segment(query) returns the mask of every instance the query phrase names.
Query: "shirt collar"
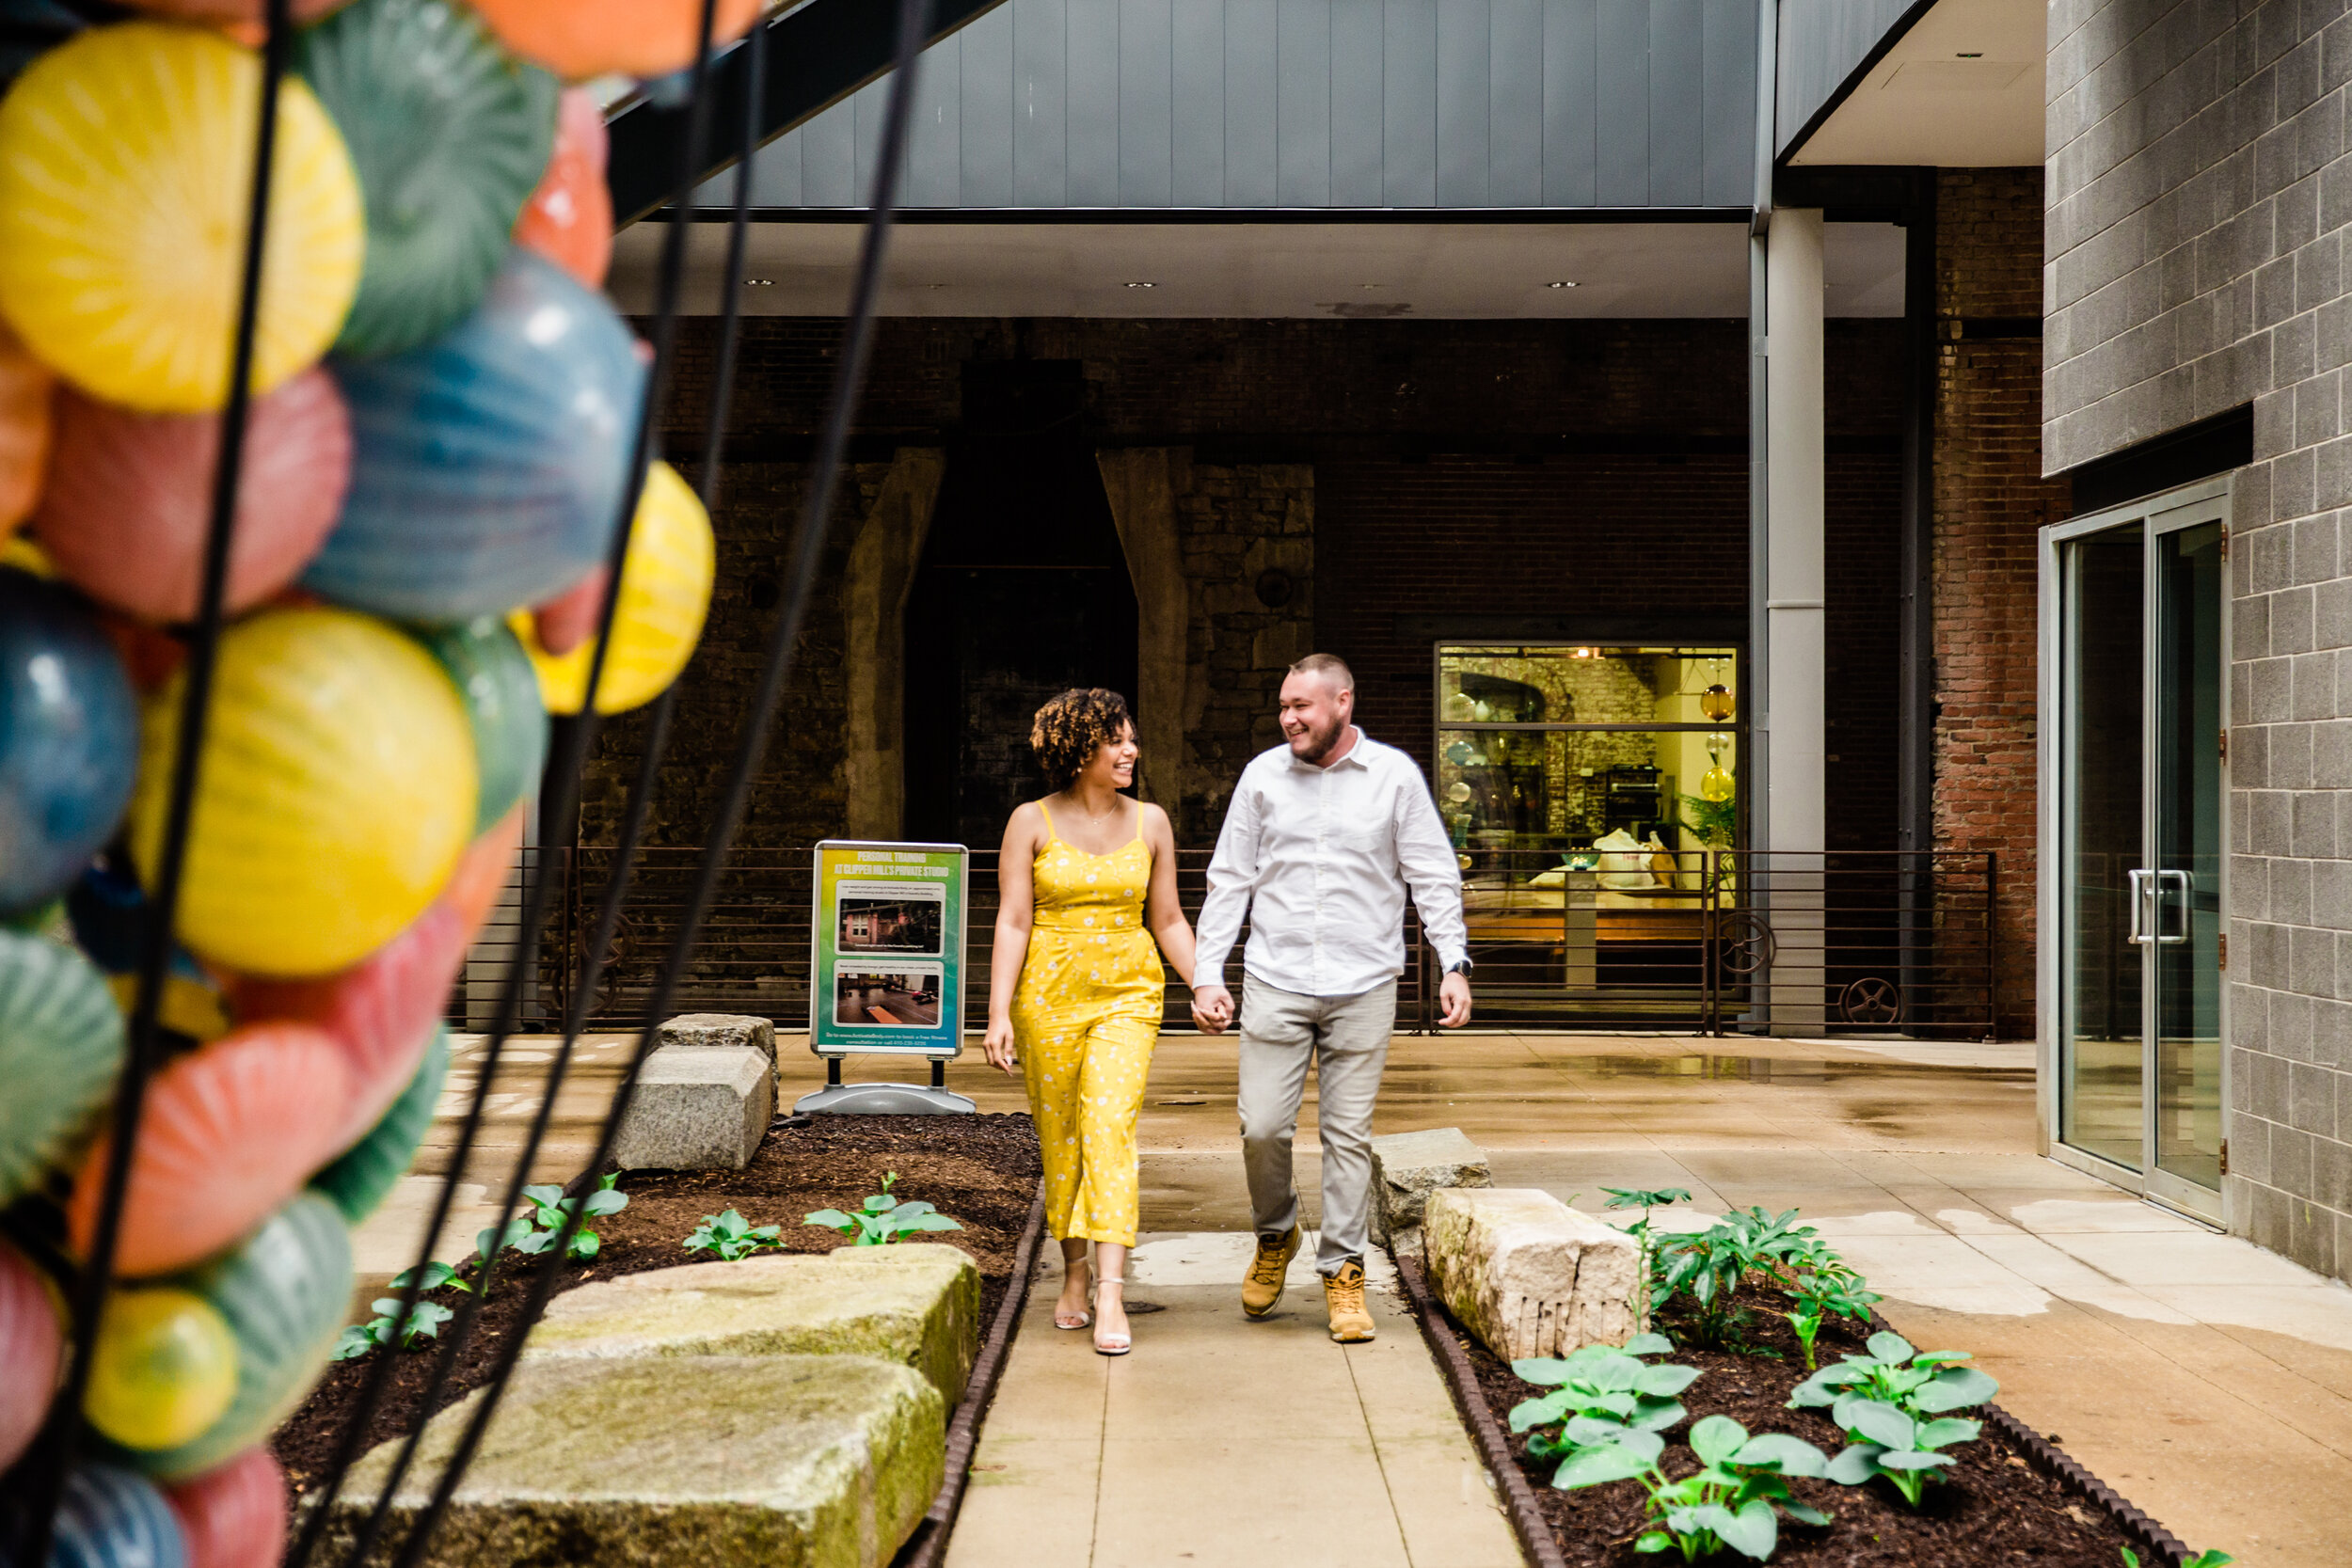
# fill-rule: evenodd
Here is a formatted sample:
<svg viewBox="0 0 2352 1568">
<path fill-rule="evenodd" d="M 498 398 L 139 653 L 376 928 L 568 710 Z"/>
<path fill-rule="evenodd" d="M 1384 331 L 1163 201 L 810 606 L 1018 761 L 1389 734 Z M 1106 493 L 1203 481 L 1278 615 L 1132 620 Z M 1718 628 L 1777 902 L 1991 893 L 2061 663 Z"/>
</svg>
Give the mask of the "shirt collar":
<svg viewBox="0 0 2352 1568">
<path fill-rule="evenodd" d="M 1338 760 L 1330 764 L 1318 766 L 1305 761 L 1293 754 L 1289 759 L 1290 766 L 1295 769 L 1321 773 L 1350 767 L 1368 768 L 1366 754 L 1371 742 L 1359 726 L 1351 724 L 1350 728 L 1355 737 L 1347 752 Z"/>
</svg>

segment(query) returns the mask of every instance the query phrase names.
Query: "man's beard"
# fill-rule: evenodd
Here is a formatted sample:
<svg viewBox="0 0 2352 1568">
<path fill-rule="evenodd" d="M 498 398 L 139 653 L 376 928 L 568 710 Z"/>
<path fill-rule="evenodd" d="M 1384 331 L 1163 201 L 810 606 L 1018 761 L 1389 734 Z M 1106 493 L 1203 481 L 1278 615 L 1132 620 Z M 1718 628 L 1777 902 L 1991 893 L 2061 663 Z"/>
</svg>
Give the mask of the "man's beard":
<svg viewBox="0 0 2352 1568">
<path fill-rule="evenodd" d="M 1299 736 L 1292 737 L 1290 741 L 1294 755 L 1311 764 L 1320 764 L 1327 757 L 1348 727 L 1348 721 L 1342 718 L 1320 729 L 1310 725 Z"/>
</svg>

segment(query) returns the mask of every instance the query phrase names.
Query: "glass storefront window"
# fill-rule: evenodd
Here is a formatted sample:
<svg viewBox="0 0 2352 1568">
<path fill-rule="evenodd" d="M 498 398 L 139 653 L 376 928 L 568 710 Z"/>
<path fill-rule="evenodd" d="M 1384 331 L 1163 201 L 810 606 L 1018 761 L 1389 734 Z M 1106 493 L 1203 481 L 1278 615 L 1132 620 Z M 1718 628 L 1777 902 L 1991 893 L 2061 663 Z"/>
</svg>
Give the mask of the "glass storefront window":
<svg viewBox="0 0 2352 1568">
<path fill-rule="evenodd" d="M 1740 840 L 1740 778 L 1741 740 L 1737 653 L 1730 648 L 1442 644 L 1437 650 L 1437 754 L 1433 772 L 1438 802 L 1454 844 L 1475 872 L 1483 859 L 1526 866 L 1533 851 L 1551 851 L 1568 867 L 1636 847 L 1675 854 L 1691 867 L 1706 848 L 1733 848 Z"/>
</svg>

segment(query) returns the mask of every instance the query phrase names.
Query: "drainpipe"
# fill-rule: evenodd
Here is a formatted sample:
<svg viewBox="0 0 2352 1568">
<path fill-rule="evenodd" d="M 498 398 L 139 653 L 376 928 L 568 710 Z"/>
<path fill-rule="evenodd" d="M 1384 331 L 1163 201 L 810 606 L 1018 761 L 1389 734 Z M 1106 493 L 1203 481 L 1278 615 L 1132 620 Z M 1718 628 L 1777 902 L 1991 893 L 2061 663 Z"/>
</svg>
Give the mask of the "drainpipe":
<svg viewBox="0 0 2352 1568">
<path fill-rule="evenodd" d="M 1739 773 L 1746 816 L 1747 847 L 1760 847 L 1771 843 L 1770 802 L 1762 783 L 1768 777 L 1772 721 L 1768 698 L 1771 648 L 1766 607 L 1769 551 L 1769 252 L 1776 131 L 1776 63 L 1778 0 L 1757 0 L 1754 183 L 1749 246 L 1749 499 L 1750 503 L 1748 647 L 1737 701 L 1744 711 L 1747 754 L 1740 758 Z M 1740 1028 L 1750 1032 L 1769 1025 L 1769 994 L 1759 972 Z M 1768 918 L 1768 892 L 1752 885 L 1741 885 L 1734 901 L 1751 906 L 1758 919 Z M 1742 875 L 1742 884 L 1753 884 L 1754 878 Z"/>
</svg>

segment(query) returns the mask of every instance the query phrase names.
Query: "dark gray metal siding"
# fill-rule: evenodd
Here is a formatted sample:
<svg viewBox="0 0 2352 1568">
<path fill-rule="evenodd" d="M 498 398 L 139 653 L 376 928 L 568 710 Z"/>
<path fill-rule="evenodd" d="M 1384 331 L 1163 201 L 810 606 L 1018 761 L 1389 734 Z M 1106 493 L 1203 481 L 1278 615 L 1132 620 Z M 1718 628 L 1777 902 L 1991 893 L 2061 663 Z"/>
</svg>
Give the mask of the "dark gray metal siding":
<svg viewBox="0 0 2352 1568">
<path fill-rule="evenodd" d="M 1798 134 L 1860 68 L 1899 36 L 1927 7 L 1926 0 L 1782 0 L 1777 45 L 1777 91 L 1774 105 L 1776 156 L 1786 156 Z"/>
<path fill-rule="evenodd" d="M 1743 207 L 1751 200 L 1756 8 L 1753 0 L 1010 0 L 925 53 L 907 186 L 910 206 L 935 209 L 1414 209 Z M 855 206 L 869 192 L 886 82 L 877 83 L 762 150 L 755 174 L 755 201 L 769 208 Z M 725 204 L 729 180 L 705 187 L 704 203 Z"/>
</svg>

